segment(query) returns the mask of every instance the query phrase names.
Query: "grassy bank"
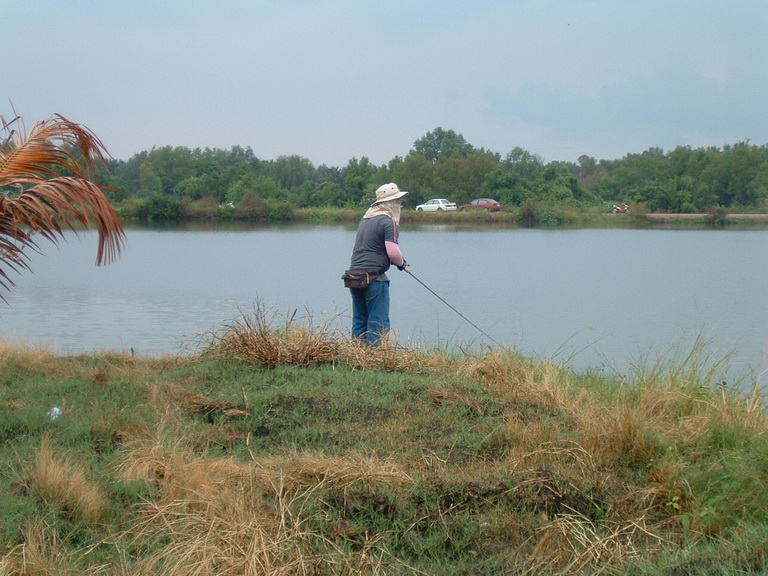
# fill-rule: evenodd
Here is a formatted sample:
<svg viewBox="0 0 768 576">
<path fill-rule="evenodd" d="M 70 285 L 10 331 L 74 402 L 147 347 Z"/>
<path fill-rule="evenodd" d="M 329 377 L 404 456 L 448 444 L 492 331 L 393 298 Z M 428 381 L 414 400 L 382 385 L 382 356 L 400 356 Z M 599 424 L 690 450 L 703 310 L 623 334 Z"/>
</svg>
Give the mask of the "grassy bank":
<svg viewBox="0 0 768 576">
<path fill-rule="evenodd" d="M 627 227 L 672 228 L 691 228 L 696 229 L 719 228 L 763 229 L 768 227 L 768 214 L 759 213 L 731 213 L 717 208 L 708 213 L 690 214 L 672 214 L 648 213 L 641 206 L 629 214 L 606 213 L 602 208 L 564 207 L 551 207 L 530 203 L 521 207 L 516 207 L 495 213 L 481 212 L 418 212 L 411 210 L 404 211 L 402 222 L 411 225 L 445 223 L 461 226 L 527 226 L 557 226 L 623 228 Z M 357 224 L 363 210 L 339 209 L 302 209 L 296 211 L 294 217 L 298 221 L 308 222 Z"/>
<path fill-rule="evenodd" d="M 495 213 L 482 212 L 420 212 L 407 208 L 403 212 L 403 223 L 410 225 L 435 224 L 449 224 L 458 226 L 509 227 L 617 227 L 738 228 L 768 228 L 768 214 L 744 213 L 730 213 L 720 209 L 714 209 L 710 213 L 694 214 L 664 214 L 648 213 L 640 204 L 629 214 L 619 214 L 607 213 L 604 206 L 552 206 L 528 202 L 521 206 L 514 206 Z M 224 223 L 282 222 L 356 225 L 367 207 L 361 206 L 357 208 L 306 208 L 281 211 L 279 217 L 239 218 L 213 210 L 209 213 L 187 215 L 180 220 L 189 223 Z M 140 220 L 123 214 L 127 223 Z"/>
<path fill-rule="evenodd" d="M 0 575 L 77 574 L 143 575 L 316 574 L 622 574 L 655 575 L 763 573 L 768 567 L 768 441 L 765 412 L 759 396 L 725 384 L 699 344 L 673 361 L 638 367 L 625 376 L 581 373 L 501 349 L 469 357 L 389 346 L 369 351 L 321 328 L 282 323 L 257 312 L 210 336 L 199 357 L 141 358 L 112 353 L 70 357 L 8 344 L 0 348 L 0 471 Z"/>
</svg>

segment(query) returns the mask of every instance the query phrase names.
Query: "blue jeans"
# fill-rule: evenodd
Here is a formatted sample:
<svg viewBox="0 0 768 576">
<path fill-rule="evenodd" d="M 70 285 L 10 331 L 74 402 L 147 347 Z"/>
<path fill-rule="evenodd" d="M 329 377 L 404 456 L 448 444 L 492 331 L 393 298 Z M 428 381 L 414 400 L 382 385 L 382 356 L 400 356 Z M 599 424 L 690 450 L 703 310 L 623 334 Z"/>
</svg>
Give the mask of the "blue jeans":
<svg viewBox="0 0 768 576">
<path fill-rule="evenodd" d="M 350 289 L 352 297 L 353 311 L 352 338 L 361 338 L 368 346 L 379 346 L 382 336 L 389 332 L 390 326 L 389 312 L 390 308 L 389 281 L 374 281 L 366 289 Z"/>
</svg>

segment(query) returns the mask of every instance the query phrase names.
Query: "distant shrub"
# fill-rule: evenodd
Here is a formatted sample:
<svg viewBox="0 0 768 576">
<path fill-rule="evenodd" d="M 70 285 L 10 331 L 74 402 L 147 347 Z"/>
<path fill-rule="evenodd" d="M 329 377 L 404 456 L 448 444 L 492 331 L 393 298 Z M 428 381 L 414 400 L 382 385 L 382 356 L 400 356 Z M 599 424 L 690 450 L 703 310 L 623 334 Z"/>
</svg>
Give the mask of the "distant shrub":
<svg viewBox="0 0 768 576">
<path fill-rule="evenodd" d="M 193 202 L 185 201 L 182 210 L 182 216 L 187 218 L 200 219 L 211 219 L 216 217 L 219 212 L 219 202 L 217 198 L 210 196 L 205 197 Z"/>
<path fill-rule="evenodd" d="M 555 226 L 559 224 L 562 219 L 558 212 L 551 208 L 542 207 L 534 201 L 529 199 L 521 204 L 518 218 L 521 225 L 528 227 L 538 226 Z"/>
<path fill-rule="evenodd" d="M 284 221 L 293 219 L 295 211 L 293 206 L 286 202 L 269 203 L 269 208 L 267 214 L 267 218 L 270 220 Z"/>
<path fill-rule="evenodd" d="M 254 191 L 248 191 L 237 205 L 235 209 L 235 217 L 243 219 L 261 219 L 265 218 L 268 212 L 268 204 Z"/>
<path fill-rule="evenodd" d="M 182 214 L 182 198 L 166 196 L 156 195 L 148 198 L 146 202 L 146 218 L 150 220 L 179 220 Z"/>
<path fill-rule="evenodd" d="M 520 207 L 519 215 L 518 217 L 521 225 L 531 227 L 535 225 L 537 221 L 537 206 L 535 202 L 529 199 L 523 202 Z"/>
<path fill-rule="evenodd" d="M 728 212 L 725 207 L 718 206 L 714 206 L 709 209 L 705 217 L 706 223 L 712 227 L 724 227 L 727 221 Z"/>
</svg>

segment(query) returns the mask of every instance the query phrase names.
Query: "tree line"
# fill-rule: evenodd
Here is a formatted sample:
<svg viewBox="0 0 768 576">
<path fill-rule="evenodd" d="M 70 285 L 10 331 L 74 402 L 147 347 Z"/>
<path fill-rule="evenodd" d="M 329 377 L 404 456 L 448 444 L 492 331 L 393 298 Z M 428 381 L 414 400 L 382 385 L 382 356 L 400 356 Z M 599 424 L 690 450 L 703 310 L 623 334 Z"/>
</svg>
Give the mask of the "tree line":
<svg viewBox="0 0 768 576">
<path fill-rule="evenodd" d="M 615 160 L 600 160 L 584 155 L 575 162 L 545 161 L 538 155 L 517 147 L 505 155 L 470 145 L 461 134 L 439 127 L 416 140 L 406 156 L 397 156 L 384 165 L 374 165 L 367 157 L 353 158 L 344 167 L 316 166 L 308 159 L 294 154 L 267 161 L 256 157 L 250 147 L 235 146 L 228 150 L 162 146 L 138 153 L 126 161 L 111 159 L 100 181 L 121 193 L 110 193 L 110 199 L 125 218 L 164 219 L 223 217 L 254 219 L 290 219 L 298 208 L 359 208 L 370 204 L 375 189 L 382 183 L 392 181 L 410 192 L 408 202 L 412 206 L 434 197 L 445 197 L 462 205 L 477 197 L 493 197 L 508 207 L 531 205 L 587 208 L 621 202 L 643 205 L 648 212 L 705 212 L 716 208 L 764 212 L 768 206 L 768 147 L 743 142 L 721 147 L 695 148 L 683 145 L 668 152 L 656 147 Z"/>
</svg>

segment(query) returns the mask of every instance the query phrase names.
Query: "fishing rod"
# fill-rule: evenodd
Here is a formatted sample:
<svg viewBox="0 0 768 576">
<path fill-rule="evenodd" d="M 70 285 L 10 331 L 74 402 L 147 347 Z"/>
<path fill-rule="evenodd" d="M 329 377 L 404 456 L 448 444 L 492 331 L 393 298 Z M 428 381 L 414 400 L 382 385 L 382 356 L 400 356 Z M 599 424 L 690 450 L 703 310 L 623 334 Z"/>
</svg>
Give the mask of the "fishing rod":
<svg viewBox="0 0 768 576">
<path fill-rule="evenodd" d="M 408 267 L 404 267 L 403 270 L 407 272 L 418 282 L 425 288 L 445 304 L 452 310 L 468 323 L 476 329 L 483 335 L 496 345 L 503 348 L 503 345 L 498 342 L 460 312 L 443 298 L 412 273 Z"/>
</svg>

